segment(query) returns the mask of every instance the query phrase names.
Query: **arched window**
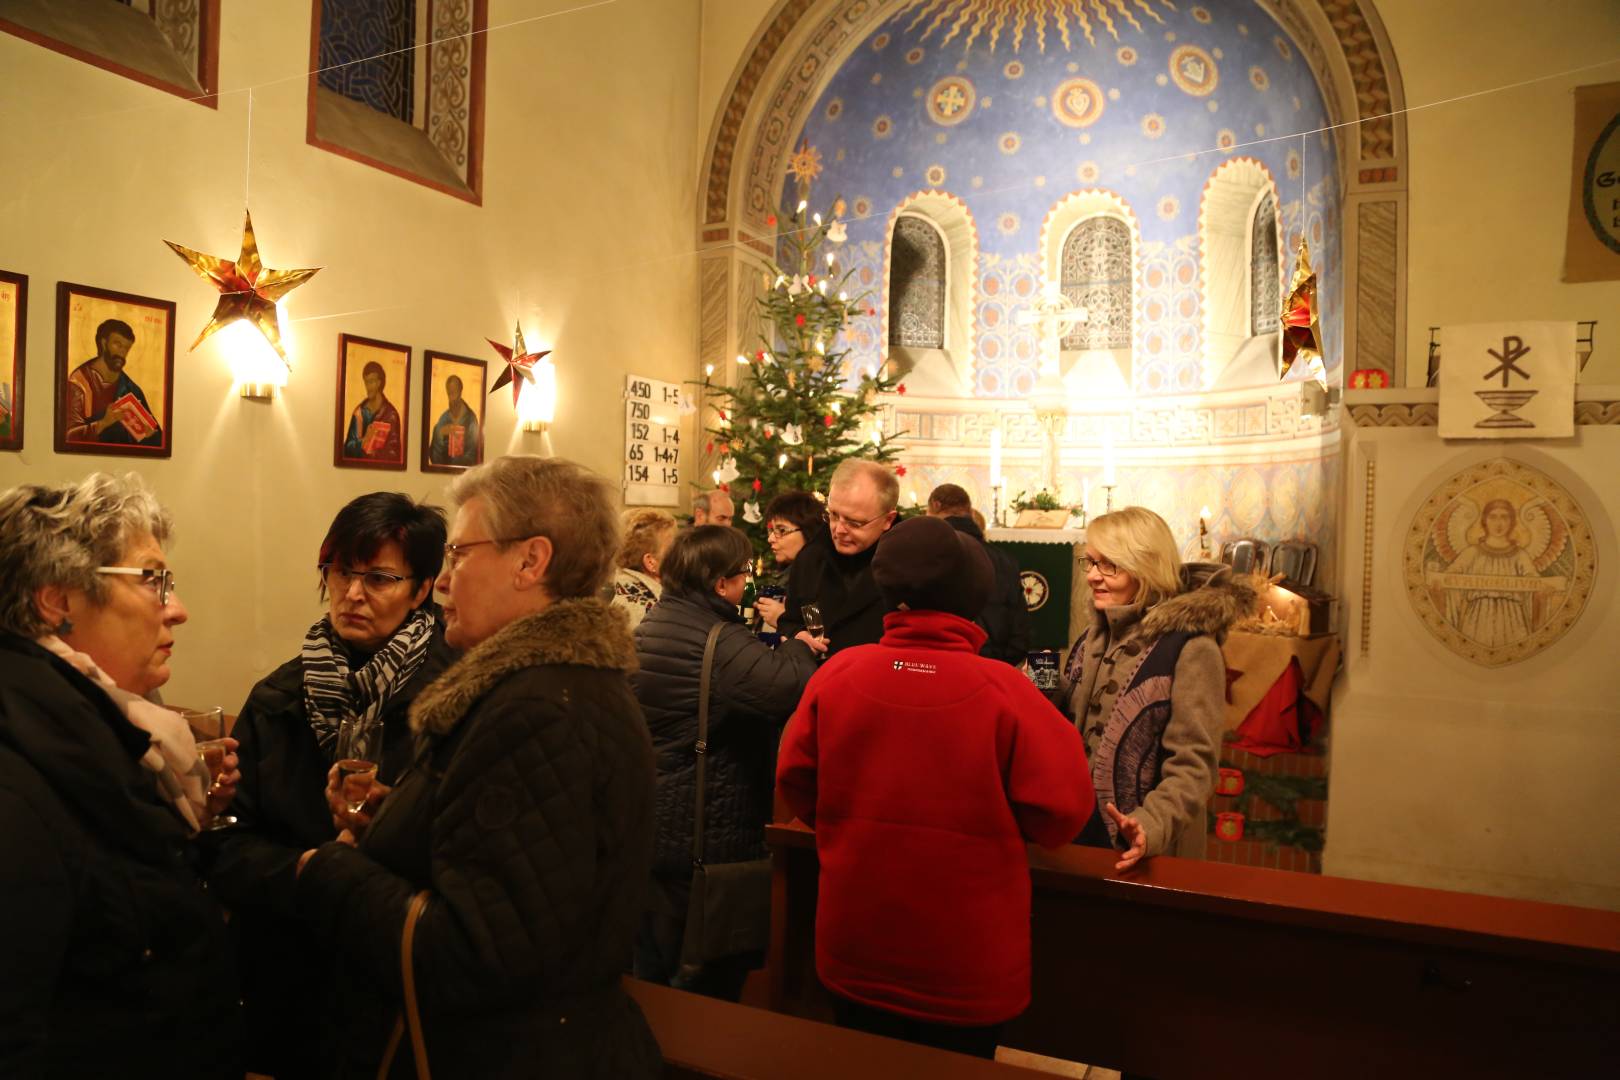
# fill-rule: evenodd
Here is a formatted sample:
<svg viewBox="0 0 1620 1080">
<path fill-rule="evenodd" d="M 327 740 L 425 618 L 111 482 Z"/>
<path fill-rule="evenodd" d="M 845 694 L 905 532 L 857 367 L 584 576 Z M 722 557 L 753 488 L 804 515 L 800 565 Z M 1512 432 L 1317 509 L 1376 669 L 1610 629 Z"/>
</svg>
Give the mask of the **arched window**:
<svg viewBox="0 0 1620 1080">
<path fill-rule="evenodd" d="M 944 237 L 930 222 L 917 215 L 903 214 L 896 219 L 893 234 L 889 293 L 890 309 L 889 345 L 911 348 L 943 349 L 947 286 L 947 261 Z"/>
<path fill-rule="evenodd" d="M 1276 332 L 1279 327 L 1281 297 L 1278 249 L 1277 209 L 1274 195 L 1268 190 L 1256 206 L 1251 225 L 1250 256 L 1250 335 L 1255 336 Z"/>
<path fill-rule="evenodd" d="M 1110 216 L 1096 216 L 1078 224 L 1064 242 L 1061 264 L 1061 287 L 1065 298 L 1087 310 L 1087 320 L 1074 326 L 1073 331 L 1062 339 L 1061 348 L 1065 350 L 1105 349 L 1129 349 L 1131 344 L 1131 292 L 1132 268 L 1130 227 L 1123 221 Z"/>
</svg>

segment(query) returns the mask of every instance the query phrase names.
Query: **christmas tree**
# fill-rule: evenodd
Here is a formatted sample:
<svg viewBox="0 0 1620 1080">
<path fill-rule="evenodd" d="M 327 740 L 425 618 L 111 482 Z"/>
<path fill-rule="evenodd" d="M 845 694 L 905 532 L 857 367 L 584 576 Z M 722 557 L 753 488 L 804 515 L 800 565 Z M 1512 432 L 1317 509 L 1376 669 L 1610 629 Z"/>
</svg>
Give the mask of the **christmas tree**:
<svg viewBox="0 0 1620 1080">
<path fill-rule="evenodd" d="M 901 432 L 884 430 L 876 395 L 905 390 L 879 368 L 869 368 L 852 375 L 844 369 L 849 350 L 840 347 L 839 336 L 852 314 L 867 308 L 868 295 L 849 296 L 850 271 L 839 269 L 837 247 L 847 240 L 847 228 L 839 218 L 841 200 L 825 222 L 819 212 L 807 217 L 808 201 L 802 198 L 789 226 L 779 237 L 784 265 L 772 265 L 772 282 L 759 302 L 772 339 L 761 338 L 752 352 L 739 355 L 736 362 L 746 369 L 732 388 L 716 386 L 706 371 L 704 385 L 716 412 L 708 450 L 722 456 L 714 477 L 742 504 L 744 526 L 760 554 L 767 550 L 761 510 L 778 493 L 796 489 L 825 494 L 837 464 L 851 457 L 891 463 L 900 451 L 894 440 Z"/>
</svg>

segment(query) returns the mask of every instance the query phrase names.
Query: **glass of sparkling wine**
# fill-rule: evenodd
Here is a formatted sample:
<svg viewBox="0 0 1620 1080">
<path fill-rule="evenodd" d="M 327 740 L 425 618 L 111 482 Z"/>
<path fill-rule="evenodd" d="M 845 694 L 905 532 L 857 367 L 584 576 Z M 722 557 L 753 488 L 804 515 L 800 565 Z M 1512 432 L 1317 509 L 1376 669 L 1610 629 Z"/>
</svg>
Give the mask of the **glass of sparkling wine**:
<svg viewBox="0 0 1620 1080">
<path fill-rule="evenodd" d="M 337 762 L 339 773 L 339 788 L 345 809 L 350 814 L 356 814 L 364 808 L 367 796 L 376 777 L 382 739 L 382 725 L 375 720 L 367 721 L 359 717 L 349 717 L 340 724 L 337 748 Z"/>
<path fill-rule="evenodd" d="M 224 770 L 225 760 L 228 751 L 224 741 L 226 733 L 222 706 L 215 706 L 207 709 L 195 710 L 186 709 L 178 710 L 193 734 L 198 754 L 208 771 L 210 782 L 210 792 L 216 790 Z M 210 830 L 223 828 L 236 824 L 235 816 L 221 814 L 217 816 L 205 827 Z"/>
</svg>

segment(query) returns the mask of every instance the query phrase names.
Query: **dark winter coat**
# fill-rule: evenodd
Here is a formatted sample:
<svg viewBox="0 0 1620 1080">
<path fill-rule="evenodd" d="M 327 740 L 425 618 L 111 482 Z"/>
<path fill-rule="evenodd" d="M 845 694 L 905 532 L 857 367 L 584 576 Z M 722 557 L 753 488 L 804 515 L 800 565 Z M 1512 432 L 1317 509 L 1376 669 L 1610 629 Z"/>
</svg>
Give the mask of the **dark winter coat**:
<svg viewBox="0 0 1620 1080">
<path fill-rule="evenodd" d="M 789 641 L 773 651 L 746 628 L 735 609 L 718 596 L 702 597 L 668 590 L 643 620 L 635 634 L 639 668 L 629 679 L 646 717 L 657 760 L 657 827 L 654 868 L 660 876 L 680 878 L 690 875 L 695 795 L 695 750 L 701 661 L 708 632 L 717 622 L 725 624 L 716 644 L 710 703 L 705 816 L 705 862 L 736 862 L 765 857 L 764 828 L 771 818 L 776 747 L 781 730 L 817 665 L 810 650 L 803 642 Z"/>
<path fill-rule="evenodd" d="M 984 544 L 994 571 L 994 583 L 989 600 L 976 621 L 987 631 L 988 639 L 980 654 L 1015 665 L 1023 664 L 1031 648 L 1032 625 L 1024 593 L 1019 566 L 1011 554 L 986 542 L 983 532 L 970 516 L 949 516 L 944 519 L 953 527 Z"/>
<path fill-rule="evenodd" d="M 336 834 L 324 794 L 331 761 L 319 745 L 305 708 L 302 661 L 296 656 L 260 681 L 250 693 L 231 733 L 239 740 L 241 780 L 231 807 L 239 826 L 208 836 L 204 846 L 213 849 L 208 877 L 218 899 L 231 910 L 248 1032 L 248 1068 L 284 1080 L 329 1075 L 335 1012 L 331 999 L 333 952 L 312 940 L 308 926 L 296 919 L 293 902 L 298 858 L 306 851 L 333 839 Z M 391 698 L 381 717 L 384 733 L 378 780 L 391 786 L 412 759 L 414 740 L 407 714 L 412 700 L 447 668 L 456 655 L 437 632 L 419 669 Z"/>
<path fill-rule="evenodd" d="M 783 619 L 778 629 L 788 641 L 804 629 L 802 606 L 811 603 L 819 604 L 829 642 L 829 655 L 851 646 L 876 643 L 882 636 L 885 605 L 872 575 L 871 564 L 877 545 L 852 555 L 839 554 L 829 537 L 817 537 L 804 547 L 791 565 Z"/>
<path fill-rule="evenodd" d="M 330 842 L 314 854 L 297 880 L 296 903 L 324 947 L 339 952 L 346 974 L 345 1067 L 359 1074 L 380 1056 L 402 1002 L 400 938 L 408 901 L 418 889 L 431 892 L 414 940 L 414 974 L 432 1072 L 438 1080 L 461 1077 L 650 1078 L 662 1075 L 660 1052 L 638 1008 L 619 983 L 630 957 L 649 875 L 652 837 L 653 763 L 643 716 L 624 678 L 636 661 L 625 617 L 602 600 L 576 598 L 515 621 L 474 648 L 420 695 L 411 710 L 411 724 L 422 736 L 418 758 L 382 806 L 358 850 Z M 394 1059 L 393 1077 L 415 1077 L 408 1039 Z"/>
<path fill-rule="evenodd" d="M 138 763 L 150 742 L 98 686 L 30 640 L 0 634 L 0 1075 L 10 1080 L 95 1077 L 234 1078 L 244 1075 L 237 1048 L 240 1030 L 232 964 L 224 918 L 195 870 L 196 853 L 181 819 L 158 794 L 154 776 Z"/>
</svg>

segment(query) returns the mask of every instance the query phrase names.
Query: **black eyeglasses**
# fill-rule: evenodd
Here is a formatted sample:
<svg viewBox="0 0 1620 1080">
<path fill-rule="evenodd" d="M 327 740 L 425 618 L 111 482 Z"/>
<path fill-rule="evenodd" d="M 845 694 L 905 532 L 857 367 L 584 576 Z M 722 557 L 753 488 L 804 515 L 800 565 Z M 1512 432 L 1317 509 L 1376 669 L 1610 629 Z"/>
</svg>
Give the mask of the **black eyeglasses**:
<svg viewBox="0 0 1620 1080">
<path fill-rule="evenodd" d="M 319 564 L 329 590 L 335 593 L 346 592 L 356 577 L 360 580 L 364 591 L 371 595 L 386 595 L 404 581 L 412 580 L 411 576 L 403 576 L 380 570 L 355 570 L 336 563 Z"/>
<path fill-rule="evenodd" d="M 94 572 L 102 574 L 138 577 L 142 586 L 154 590 L 158 602 L 161 607 L 166 605 L 175 588 L 174 576 L 171 570 L 164 569 L 108 566 L 98 566 Z"/>
<path fill-rule="evenodd" d="M 1097 569 L 1104 577 L 1115 577 L 1120 572 L 1118 567 L 1113 563 L 1105 559 L 1094 559 L 1088 555 L 1082 554 L 1079 559 L 1084 570 L 1088 571 L 1093 568 Z"/>
<path fill-rule="evenodd" d="M 769 537 L 775 539 L 780 539 L 792 534 L 802 532 L 802 530 L 796 527 L 784 525 L 770 527 L 767 531 Z"/>
</svg>

